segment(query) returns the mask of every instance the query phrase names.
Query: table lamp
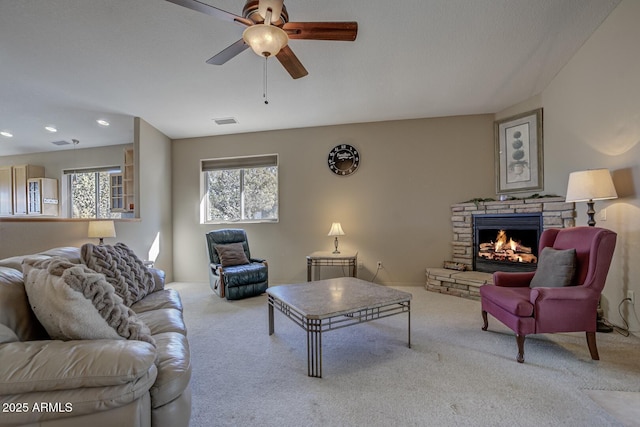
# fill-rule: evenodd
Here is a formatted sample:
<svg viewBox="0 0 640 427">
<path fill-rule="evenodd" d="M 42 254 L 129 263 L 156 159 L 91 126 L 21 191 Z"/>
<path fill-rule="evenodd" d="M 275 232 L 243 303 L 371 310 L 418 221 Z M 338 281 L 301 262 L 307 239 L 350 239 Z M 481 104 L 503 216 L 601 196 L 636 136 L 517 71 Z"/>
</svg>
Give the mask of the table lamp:
<svg viewBox="0 0 640 427">
<path fill-rule="evenodd" d="M 104 245 L 103 239 L 106 237 L 116 237 L 114 221 L 110 220 L 106 220 L 102 221 L 89 221 L 88 236 L 90 238 L 99 238 L 99 245 Z"/>
<path fill-rule="evenodd" d="M 592 170 L 579 171 L 570 173 L 567 190 L 566 198 L 566 202 L 581 202 L 586 201 L 588 208 L 587 213 L 589 226 L 595 226 L 596 222 L 594 218 L 595 213 L 594 204 L 594 200 L 601 200 L 614 199 L 618 197 L 612 179 L 609 169 L 594 169 Z"/>
<path fill-rule="evenodd" d="M 333 222 L 329 231 L 328 236 L 334 236 L 335 238 L 334 243 L 335 249 L 333 252 L 334 254 L 338 254 L 340 253 L 338 249 L 338 236 L 346 235 L 345 234 L 339 222 Z"/>
</svg>

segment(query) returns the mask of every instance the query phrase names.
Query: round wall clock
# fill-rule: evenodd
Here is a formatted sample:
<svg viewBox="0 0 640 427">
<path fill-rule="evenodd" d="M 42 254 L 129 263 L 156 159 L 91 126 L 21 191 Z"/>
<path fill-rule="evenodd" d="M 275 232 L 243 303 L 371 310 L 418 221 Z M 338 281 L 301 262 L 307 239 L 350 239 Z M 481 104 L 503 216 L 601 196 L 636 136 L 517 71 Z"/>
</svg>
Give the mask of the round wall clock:
<svg viewBox="0 0 640 427">
<path fill-rule="evenodd" d="M 333 148 L 328 155 L 328 165 L 331 171 L 337 175 L 344 176 L 350 175 L 356 171 L 360 162 L 360 156 L 358 151 L 352 146 L 348 144 L 340 144 Z"/>
</svg>

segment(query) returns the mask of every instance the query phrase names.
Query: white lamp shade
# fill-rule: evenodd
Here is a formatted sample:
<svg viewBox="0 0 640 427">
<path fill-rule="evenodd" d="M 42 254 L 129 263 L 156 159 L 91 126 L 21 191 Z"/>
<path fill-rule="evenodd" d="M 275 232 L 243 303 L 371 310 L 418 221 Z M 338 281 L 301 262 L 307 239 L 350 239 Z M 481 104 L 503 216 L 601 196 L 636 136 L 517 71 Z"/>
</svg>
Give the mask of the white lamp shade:
<svg viewBox="0 0 640 427">
<path fill-rule="evenodd" d="M 339 222 L 333 222 L 331 226 L 328 236 L 340 236 L 345 235 L 345 234 Z"/>
<path fill-rule="evenodd" d="M 264 57 L 275 56 L 288 42 L 288 37 L 285 31 L 278 27 L 265 24 L 257 24 L 245 29 L 243 33 L 243 39 L 253 50 L 257 54 Z"/>
<path fill-rule="evenodd" d="M 566 198 L 566 202 L 579 202 L 593 200 L 599 200 L 614 199 L 618 197 L 612 179 L 609 169 L 595 169 L 575 172 L 570 173 L 568 184 Z"/>
<path fill-rule="evenodd" d="M 116 237 L 114 221 L 107 220 L 107 221 L 89 221 L 88 236 L 90 238 L 99 238 Z"/>
</svg>

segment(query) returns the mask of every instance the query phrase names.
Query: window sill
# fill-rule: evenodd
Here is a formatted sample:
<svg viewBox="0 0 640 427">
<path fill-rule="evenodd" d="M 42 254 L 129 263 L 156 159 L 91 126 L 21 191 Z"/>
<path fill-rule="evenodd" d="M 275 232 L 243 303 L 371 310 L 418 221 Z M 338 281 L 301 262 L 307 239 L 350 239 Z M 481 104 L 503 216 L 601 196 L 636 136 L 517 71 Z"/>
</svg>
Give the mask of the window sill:
<svg viewBox="0 0 640 427">
<path fill-rule="evenodd" d="M 95 218 L 69 218 L 37 216 L 8 216 L 6 217 L 0 217 L 0 222 L 85 222 L 89 221 L 96 220 Z M 117 218 L 112 221 L 119 222 L 139 222 L 141 218 L 123 218 L 119 219 Z M 106 217 L 101 219 L 107 219 Z"/>
</svg>

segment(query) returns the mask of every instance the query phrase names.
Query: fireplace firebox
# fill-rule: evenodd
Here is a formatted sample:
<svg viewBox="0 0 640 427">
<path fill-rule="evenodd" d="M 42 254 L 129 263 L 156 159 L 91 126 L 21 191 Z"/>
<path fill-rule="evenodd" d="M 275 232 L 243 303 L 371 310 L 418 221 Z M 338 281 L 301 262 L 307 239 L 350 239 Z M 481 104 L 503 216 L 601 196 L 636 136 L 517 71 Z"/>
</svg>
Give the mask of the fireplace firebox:
<svg viewBox="0 0 640 427">
<path fill-rule="evenodd" d="M 473 266 L 476 271 L 492 273 L 496 271 L 533 271 L 537 268 L 538 244 L 543 227 L 542 213 L 519 213 L 517 214 L 485 214 L 473 215 Z"/>
</svg>

